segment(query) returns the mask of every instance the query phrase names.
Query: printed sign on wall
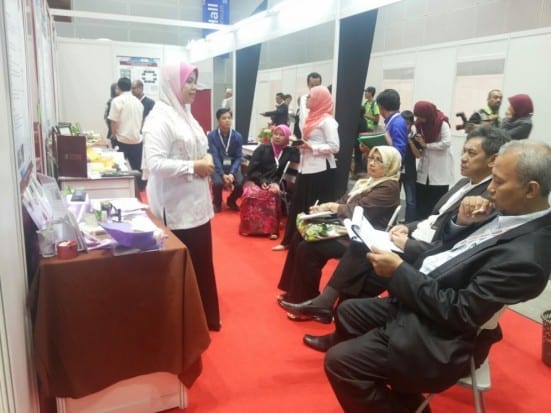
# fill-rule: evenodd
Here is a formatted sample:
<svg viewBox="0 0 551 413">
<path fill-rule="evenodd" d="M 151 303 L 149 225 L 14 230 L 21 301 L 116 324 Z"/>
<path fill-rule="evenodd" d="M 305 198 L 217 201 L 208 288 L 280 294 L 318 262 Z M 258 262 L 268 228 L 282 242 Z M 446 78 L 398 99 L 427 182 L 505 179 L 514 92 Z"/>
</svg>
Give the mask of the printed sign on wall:
<svg viewBox="0 0 551 413">
<path fill-rule="evenodd" d="M 119 67 L 119 77 L 127 77 L 133 80 L 141 80 L 144 85 L 144 94 L 149 97 L 155 100 L 158 99 L 159 91 L 159 72 L 160 58 L 139 57 L 125 56 L 117 56 L 117 59 Z"/>
</svg>

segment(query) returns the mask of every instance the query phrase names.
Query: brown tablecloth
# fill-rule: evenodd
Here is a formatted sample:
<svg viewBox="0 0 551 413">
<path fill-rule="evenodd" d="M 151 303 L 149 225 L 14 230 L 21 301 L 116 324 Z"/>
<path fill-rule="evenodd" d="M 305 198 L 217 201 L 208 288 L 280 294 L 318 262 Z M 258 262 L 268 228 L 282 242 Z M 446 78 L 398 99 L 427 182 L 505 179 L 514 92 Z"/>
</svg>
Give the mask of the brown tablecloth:
<svg viewBox="0 0 551 413">
<path fill-rule="evenodd" d="M 169 230 L 165 229 L 169 236 L 162 250 L 114 257 L 110 251 L 90 251 L 70 260 L 41 259 L 39 273 L 33 280 L 29 296 L 29 304 L 34 323 L 34 353 L 39 379 L 46 396 L 79 398 L 107 387 L 121 380 L 144 374 L 160 371 L 175 373 L 188 388 L 201 373 L 201 354 L 209 345 L 210 339 L 189 251 Z"/>
</svg>

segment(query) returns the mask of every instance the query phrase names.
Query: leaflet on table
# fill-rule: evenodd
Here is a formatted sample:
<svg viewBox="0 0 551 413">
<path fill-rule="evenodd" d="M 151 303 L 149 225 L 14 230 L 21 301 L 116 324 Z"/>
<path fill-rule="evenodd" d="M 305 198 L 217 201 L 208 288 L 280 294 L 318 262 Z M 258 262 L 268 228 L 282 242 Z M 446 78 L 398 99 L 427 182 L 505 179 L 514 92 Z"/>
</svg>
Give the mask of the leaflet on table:
<svg viewBox="0 0 551 413">
<path fill-rule="evenodd" d="M 351 239 L 356 240 L 360 240 L 370 249 L 374 246 L 382 250 L 387 251 L 404 252 L 399 248 L 390 240 L 390 236 L 388 232 L 375 229 L 365 216 L 364 216 L 362 207 L 356 206 L 354 210 L 352 219 L 345 219 L 344 224 L 349 232 L 349 234 L 352 233 Z"/>
</svg>

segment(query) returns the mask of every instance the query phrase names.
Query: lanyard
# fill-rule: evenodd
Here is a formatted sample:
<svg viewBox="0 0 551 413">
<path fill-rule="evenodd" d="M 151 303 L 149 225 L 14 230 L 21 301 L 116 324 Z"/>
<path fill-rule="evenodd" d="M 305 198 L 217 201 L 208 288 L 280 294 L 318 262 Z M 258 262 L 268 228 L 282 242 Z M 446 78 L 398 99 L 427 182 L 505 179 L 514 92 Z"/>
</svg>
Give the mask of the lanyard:
<svg viewBox="0 0 551 413">
<path fill-rule="evenodd" d="M 392 116 L 386 124 L 385 126 L 385 130 L 389 130 L 388 129 L 391 123 L 396 117 L 401 115 L 399 111 L 397 112 L 393 115 Z"/>
<path fill-rule="evenodd" d="M 278 156 L 275 155 L 276 152 L 274 144 L 272 142 L 272 147 L 274 155 L 274 159 L 276 164 L 276 169 L 280 168 L 279 167 L 279 160 L 283 152 L 283 148 L 280 152 Z"/>
<path fill-rule="evenodd" d="M 220 140 L 222 144 L 223 149 L 224 147 L 225 145 L 225 152 L 224 154 L 227 156 L 233 130 L 231 129 L 230 129 L 228 137 L 228 141 L 226 145 L 224 143 L 222 136 L 223 136 L 219 128 L 218 131 L 218 132 Z"/>
</svg>

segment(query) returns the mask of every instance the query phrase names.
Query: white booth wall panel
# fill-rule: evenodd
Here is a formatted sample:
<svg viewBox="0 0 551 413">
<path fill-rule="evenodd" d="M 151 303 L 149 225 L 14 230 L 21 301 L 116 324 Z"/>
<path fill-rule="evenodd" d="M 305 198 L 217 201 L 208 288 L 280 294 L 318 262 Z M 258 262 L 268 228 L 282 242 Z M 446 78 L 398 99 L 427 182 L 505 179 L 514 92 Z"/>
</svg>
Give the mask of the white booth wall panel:
<svg viewBox="0 0 551 413">
<path fill-rule="evenodd" d="M 551 71 L 551 33 L 541 35 L 510 39 L 509 53 L 506 61 L 503 91 L 504 95 L 504 101 L 502 105 L 502 114 L 508 105 L 506 97 L 520 93 L 526 93 L 530 95 L 534 104 L 533 127 L 530 138 L 541 140 L 551 144 L 551 135 L 548 122 L 551 117 L 551 96 L 549 92 L 549 75 Z"/>
<path fill-rule="evenodd" d="M 110 43 L 61 41 L 58 40 L 58 76 L 60 95 L 60 121 L 76 123 L 80 122 L 82 130 L 93 130 L 105 136 L 107 127 L 103 118 L 107 100 L 110 96 L 110 85 L 114 82 L 113 53 Z"/>
<path fill-rule="evenodd" d="M 377 93 L 382 92 L 383 72 L 383 58 L 379 56 L 372 54 L 369 61 L 368 72 L 366 78 L 366 82 L 365 87 L 372 86 L 376 88 Z M 362 100 L 363 102 L 363 95 Z"/>
<path fill-rule="evenodd" d="M 456 52 L 455 48 L 448 48 L 444 49 L 435 49 L 422 51 L 418 53 L 414 76 L 414 102 L 421 100 L 429 101 L 433 103 L 441 110 L 449 116 L 451 109 L 455 79 L 456 67 Z"/>
<path fill-rule="evenodd" d="M 508 51 L 509 43 L 507 39 L 502 39 L 498 40 L 490 40 L 473 43 L 468 43 L 457 47 L 457 61 L 460 62 L 471 61 L 490 60 L 502 58 L 506 58 Z"/>
<path fill-rule="evenodd" d="M 101 134 L 106 135 L 107 127 L 103 118 L 107 100 L 110 96 L 110 85 L 119 79 L 117 56 L 131 56 L 155 58 L 159 58 L 161 63 L 187 60 L 187 54 L 184 48 L 175 46 L 167 46 L 136 43 L 110 42 L 61 38 L 57 37 L 58 63 L 58 73 L 60 96 L 60 121 L 79 122 L 83 130 L 87 131 L 92 130 Z M 213 72 L 212 59 L 194 64 L 199 68 L 200 76 L 199 81 L 204 87 L 211 88 L 213 80 Z"/>
</svg>

